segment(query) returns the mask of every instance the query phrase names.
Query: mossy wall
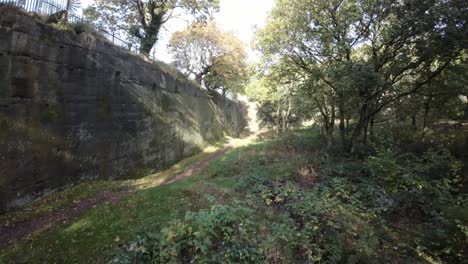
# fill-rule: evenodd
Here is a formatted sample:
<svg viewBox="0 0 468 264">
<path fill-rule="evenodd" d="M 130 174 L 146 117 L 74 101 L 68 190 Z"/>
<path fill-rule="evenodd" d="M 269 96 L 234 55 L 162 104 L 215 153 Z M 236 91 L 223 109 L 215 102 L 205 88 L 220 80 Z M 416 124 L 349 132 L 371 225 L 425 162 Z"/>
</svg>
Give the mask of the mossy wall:
<svg viewBox="0 0 468 264">
<path fill-rule="evenodd" d="M 223 101 L 219 95 L 211 96 L 180 74 L 164 70 L 161 65 L 148 62 L 87 33 L 79 35 L 72 32 L 58 30 L 36 21 L 29 15 L 14 9 L 0 8 L 0 211 L 20 207 L 43 195 L 83 180 L 96 179 L 111 179 L 137 176 L 135 172 L 161 169 L 199 151 L 209 143 L 218 140 L 226 134 L 237 136 L 245 125 L 241 104 L 229 100 Z"/>
</svg>

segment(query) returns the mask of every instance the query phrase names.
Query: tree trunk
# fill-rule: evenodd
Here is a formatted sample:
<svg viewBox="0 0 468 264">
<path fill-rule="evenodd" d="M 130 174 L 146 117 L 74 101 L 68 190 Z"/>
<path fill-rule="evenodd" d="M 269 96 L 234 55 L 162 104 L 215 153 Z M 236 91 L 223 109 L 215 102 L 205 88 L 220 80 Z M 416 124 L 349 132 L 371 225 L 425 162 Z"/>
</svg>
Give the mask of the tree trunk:
<svg viewBox="0 0 468 264">
<path fill-rule="evenodd" d="M 203 76 L 201 73 L 199 73 L 195 75 L 195 81 L 202 86 L 202 82 Z"/>
<path fill-rule="evenodd" d="M 340 124 L 339 122 L 340 135 L 342 147 L 345 151 L 347 147 L 346 137 L 345 122 L 344 97 L 343 95 L 340 95 L 338 109 L 339 107 L 339 116 Z"/>
<path fill-rule="evenodd" d="M 163 18 L 164 14 L 156 14 L 152 13 L 151 16 L 152 17 L 151 21 L 148 26 L 143 26 L 144 34 L 143 36 L 139 35 L 140 45 L 140 53 L 146 57 L 149 57 L 150 53 L 151 50 L 158 40 L 158 36 L 162 25 L 163 23 Z"/>
<path fill-rule="evenodd" d="M 465 138 L 465 146 L 464 150 L 465 162 L 468 162 L 468 129 L 466 128 L 466 124 L 468 124 L 468 94 L 466 94 L 465 97 L 465 105 L 464 116 L 464 120 L 462 129 L 464 130 Z M 465 174 L 465 176 L 467 172 L 466 171 L 468 171 L 467 165 L 465 168 Z"/>
<path fill-rule="evenodd" d="M 350 132 L 349 131 L 349 123 L 350 117 L 349 117 L 347 118 L 346 119 L 346 131 Z"/>
<path fill-rule="evenodd" d="M 282 115 L 282 132 L 284 133 L 286 130 L 286 121 L 287 123 L 286 111 L 281 111 Z"/>
<path fill-rule="evenodd" d="M 325 133 L 324 135 L 327 147 L 328 148 L 332 146 L 333 142 L 333 128 L 328 125 L 325 128 Z"/>
<path fill-rule="evenodd" d="M 147 35 L 144 37 L 140 38 L 140 48 L 139 50 L 142 55 L 148 58 L 149 58 L 149 56 L 150 52 L 154 45 L 157 41 L 158 40 L 157 35 Z"/>
<path fill-rule="evenodd" d="M 278 100 L 277 109 L 276 125 L 276 134 L 279 134 L 280 118 L 280 100 Z"/>
<path fill-rule="evenodd" d="M 465 123 L 468 123 L 468 93 L 465 97 L 466 102 L 465 104 L 464 115 L 464 119 Z"/>
<path fill-rule="evenodd" d="M 287 127 L 289 117 L 291 108 L 291 104 L 290 97 L 288 97 L 288 106 L 284 116 L 283 117 L 283 132 L 285 132 Z"/>
<path fill-rule="evenodd" d="M 430 102 L 432 98 L 433 97 L 429 97 L 426 101 L 424 105 L 424 110 L 422 134 L 422 140 L 425 141 L 426 132 L 427 122 L 427 118 L 429 113 L 430 107 Z"/>
<path fill-rule="evenodd" d="M 374 135 L 374 126 L 375 120 L 373 117 L 370 122 L 370 126 L 369 131 L 370 140 L 373 141 L 375 140 Z"/>
<path fill-rule="evenodd" d="M 361 131 L 362 133 L 364 127 L 363 122 L 365 122 L 361 119 L 364 117 L 360 117 L 360 118 L 357 123 L 349 138 L 348 139 L 348 144 L 346 150 L 352 153 L 354 152 L 355 143 L 361 134 Z"/>
<path fill-rule="evenodd" d="M 363 144 L 366 145 L 367 145 L 367 140 L 368 126 L 369 122 L 367 121 L 365 121 L 363 129 Z"/>
<path fill-rule="evenodd" d="M 369 120 L 374 117 L 372 116 L 368 116 L 368 104 L 367 102 L 362 105 L 362 106 L 359 112 L 359 117 L 357 122 L 352 132 L 350 137 L 348 139 L 348 143 L 347 150 L 351 152 L 351 153 L 354 152 L 355 142 L 363 132 L 363 140 L 365 144 L 367 140 L 367 126 L 369 122 Z"/>
<path fill-rule="evenodd" d="M 335 124 L 336 112 L 335 105 L 334 101 L 332 101 L 331 106 L 331 116 L 329 122 L 327 133 L 327 147 L 331 147 L 331 146 L 333 143 L 333 135 Z"/>
<path fill-rule="evenodd" d="M 228 112 L 226 96 L 227 90 L 225 88 L 221 88 L 222 90 L 222 99 L 223 111 L 224 115 L 223 113 L 224 118 L 227 123 L 231 120 L 227 118 L 229 117 Z"/>
<path fill-rule="evenodd" d="M 69 11 L 71 7 L 70 8 L 71 2 L 71 0 L 67 0 L 65 13 L 64 22 L 67 23 L 68 23 Z"/>
</svg>

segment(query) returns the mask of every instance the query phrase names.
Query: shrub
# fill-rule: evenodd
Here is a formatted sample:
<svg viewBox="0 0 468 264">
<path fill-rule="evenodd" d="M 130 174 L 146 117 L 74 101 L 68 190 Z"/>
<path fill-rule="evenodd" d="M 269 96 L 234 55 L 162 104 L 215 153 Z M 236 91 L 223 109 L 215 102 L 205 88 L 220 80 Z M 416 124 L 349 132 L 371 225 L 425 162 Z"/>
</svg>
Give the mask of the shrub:
<svg viewBox="0 0 468 264">
<path fill-rule="evenodd" d="M 261 241 L 257 233 L 257 226 L 248 216 L 252 214 L 252 210 L 241 206 L 214 206 L 208 210 L 202 210 L 196 213 L 190 212 L 186 214 L 185 221 L 176 220 L 170 223 L 168 227 L 164 228 L 157 234 L 150 234 L 140 237 L 128 246 L 121 249 L 117 255 L 113 258 L 112 263 L 144 263 L 148 262 L 155 263 L 263 263 L 264 259 L 258 246 Z"/>
</svg>

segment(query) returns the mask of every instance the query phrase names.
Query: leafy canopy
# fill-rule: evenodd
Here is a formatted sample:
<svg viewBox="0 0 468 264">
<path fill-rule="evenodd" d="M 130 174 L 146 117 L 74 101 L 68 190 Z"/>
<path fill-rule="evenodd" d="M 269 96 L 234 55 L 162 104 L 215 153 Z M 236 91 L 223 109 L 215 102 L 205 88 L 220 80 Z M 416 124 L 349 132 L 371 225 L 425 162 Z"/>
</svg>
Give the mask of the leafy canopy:
<svg viewBox="0 0 468 264">
<path fill-rule="evenodd" d="M 97 19 L 100 24 L 112 30 L 118 29 L 130 33 L 130 38 L 135 38 L 138 42 L 141 54 L 149 54 L 153 46 L 157 41 L 161 27 L 172 18 L 180 10 L 192 15 L 198 21 L 204 21 L 212 17 L 213 13 L 219 10 L 219 0 L 97 0 L 95 4 L 84 12 L 91 18 Z"/>
<path fill-rule="evenodd" d="M 220 31 L 213 20 L 207 23 L 196 23 L 188 27 L 184 30 L 174 33 L 170 41 L 169 47 L 174 59 L 175 66 L 188 75 L 192 75 L 199 84 L 203 82 L 208 89 L 212 90 L 216 89 L 238 91 L 242 88 L 247 76 L 246 54 L 243 43 L 232 33 Z"/>
</svg>

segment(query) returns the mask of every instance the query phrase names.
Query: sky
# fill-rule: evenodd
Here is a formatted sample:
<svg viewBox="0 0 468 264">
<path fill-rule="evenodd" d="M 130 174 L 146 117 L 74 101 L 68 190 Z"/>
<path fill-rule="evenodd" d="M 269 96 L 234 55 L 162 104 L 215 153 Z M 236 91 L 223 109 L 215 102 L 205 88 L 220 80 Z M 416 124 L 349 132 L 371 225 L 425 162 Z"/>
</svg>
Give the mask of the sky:
<svg viewBox="0 0 468 264">
<path fill-rule="evenodd" d="M 256 27 L 263 27 L 266 21 L 267 15 L 274 5 L 274 0 L 220 0 L 220 12 L 215 15 L 215 19 L 221 30 L 233 32 L 246 46 L 249 56 L 249 61 L 255 61 L 258 59 L 255 53 L 251 48 L 251 43 L 254 36 L 254 31 Z M 180 18 L 174 18 L 166 23 L 160 35 L 160 39 L 156 46 L 156 58 L 165 62 L 170 63 L 173 59 L 168 52 L 167 44 L 173 32 L 184 29 L 187 25 L 186 19 Z M 94 2 L 94 0 L 81 0 L 82 7 L 86 7 Z"/>
</svg>

